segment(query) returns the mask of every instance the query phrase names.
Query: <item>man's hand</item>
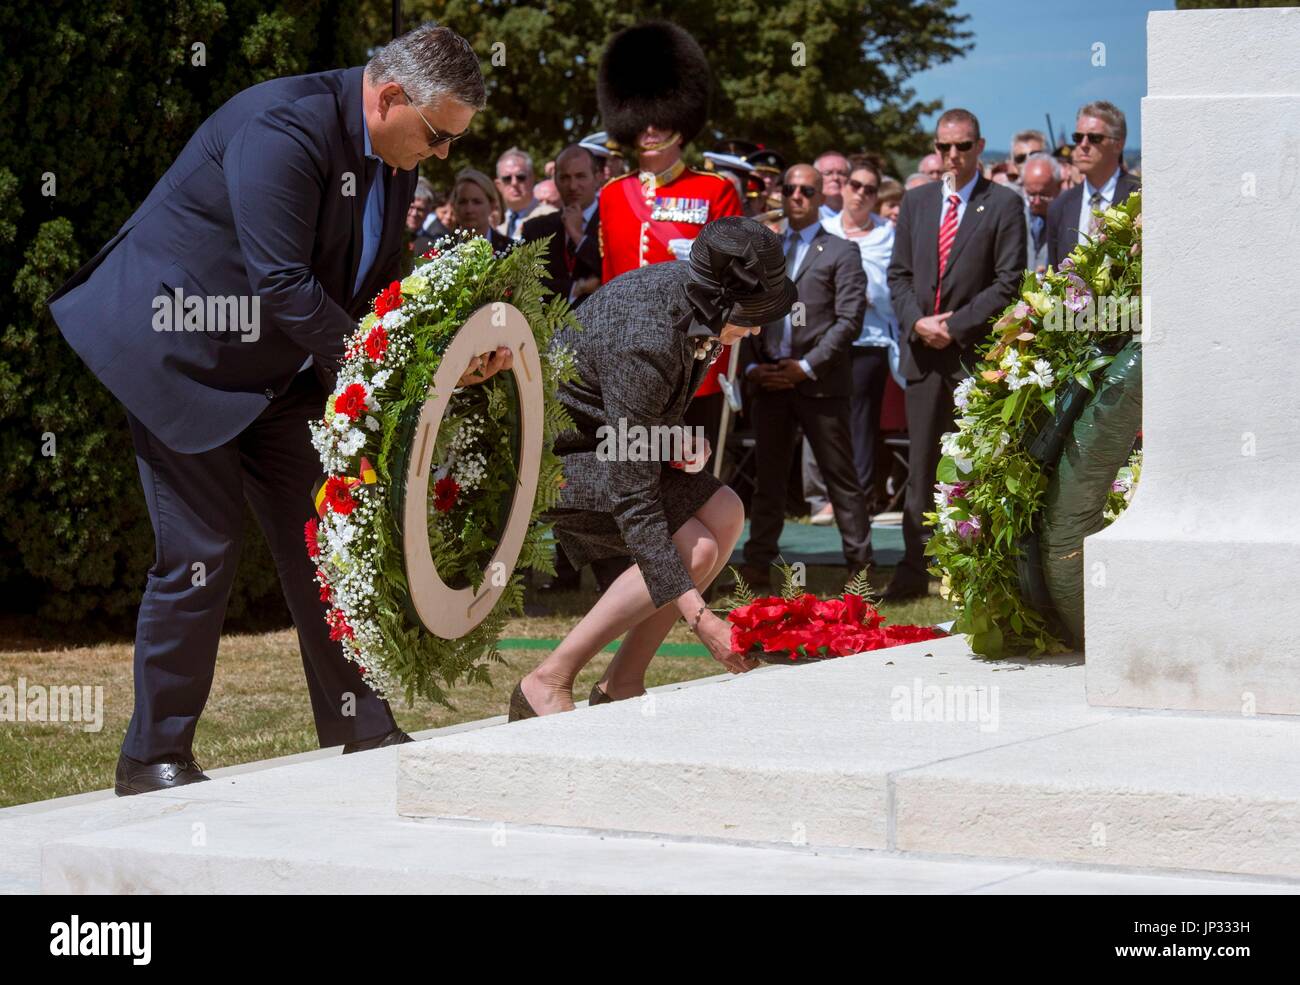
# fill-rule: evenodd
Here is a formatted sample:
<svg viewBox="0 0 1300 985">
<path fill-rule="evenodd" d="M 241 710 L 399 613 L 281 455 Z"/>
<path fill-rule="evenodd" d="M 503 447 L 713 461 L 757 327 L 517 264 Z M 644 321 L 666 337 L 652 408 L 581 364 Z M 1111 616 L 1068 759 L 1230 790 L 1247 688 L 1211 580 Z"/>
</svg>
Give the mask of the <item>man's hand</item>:
<svg viewBox="0 0 1300 985">
<path fill-rule="evenodd" d="M 936 349 L 944 348 L 953 342 L 945 324 L 954 312 L 948 311 L 942 313 L 923 317 L 917 320 L 913 327 L 913 331 L 919 336 L 926 345 Z"/>
<path fill-rule="evenodd" d="M 791 386 L 809 378 L 797 360 L 790 358 L 778 360 L 777 371 Z"/>
<path fill-rule="evenodd" d="M 561 213 L 563 225 L 569 239 L 575 247 L 580 243 L 584 235 L 585 227 L 582 209 L 575 204 L 564 206 Z"/>
<path fill-rule="evenodd" d="M 765 390 L 783 390 L 793 388 L 794 384 L 788 381 L 777 366 L 772 364 L 758 364 L 748 374 L 749 379 Z"/>
<path fill-rule="evenodd" d="M 513 353 L 507 346 L 500 346 L 494 352 L 477 355 L 471 358 L 468 368 L 458 381 L 458 386 L 465 386 L 482 383 L 499 372 L 512 368 L 513 362 Z"/>
</svg>

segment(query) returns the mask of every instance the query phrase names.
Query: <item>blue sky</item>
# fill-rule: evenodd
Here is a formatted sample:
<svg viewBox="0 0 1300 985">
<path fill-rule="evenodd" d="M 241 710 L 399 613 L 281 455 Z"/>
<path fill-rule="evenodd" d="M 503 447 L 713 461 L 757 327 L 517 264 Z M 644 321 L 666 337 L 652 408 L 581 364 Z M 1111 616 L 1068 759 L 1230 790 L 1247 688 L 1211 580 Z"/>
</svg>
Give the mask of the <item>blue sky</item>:
<svg viewBox="0 0 1300 985">
<path fill-rule="evenodd" d="M 1146 90 L 1146 17 L 1150 10 L 1173 9 L 1175 3 L 1144 0 L 1038 0 L 958 0 L 957 11 L 970 17 L 963 27 L 973 33 L 971 50 L 962 58 L 910 78 L 920 100 L 941 99 L 946 106 L 958 105 L 975 112 L 990 150 L 1008 150 L 1011 133 L 1024 128 L 1046 129 L 1045 113 L 1050 113 L 1055 131 L 1073 132 L 1074 112 L 1086 101 L 1105 98 L 1118 105 L 1128 118 L 1129 150 L 1140 146 L 1140 101 Z M 1092 48 L 1095 41 L 1105 44 L 1105 67 L 1092 66 Z M 937 113 L 923 121 L 931 127 L 937 119 Z"/>
</svg>

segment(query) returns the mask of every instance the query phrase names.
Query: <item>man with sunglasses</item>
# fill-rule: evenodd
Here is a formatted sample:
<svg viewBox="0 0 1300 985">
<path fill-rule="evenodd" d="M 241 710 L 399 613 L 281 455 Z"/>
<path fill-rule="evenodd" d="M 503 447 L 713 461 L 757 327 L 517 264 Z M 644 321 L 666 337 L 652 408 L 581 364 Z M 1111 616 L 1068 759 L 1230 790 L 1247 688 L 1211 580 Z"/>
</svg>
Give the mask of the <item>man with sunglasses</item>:
<svg viewBox="0 0 1300 985">
<path fill-rule="evenodd" d="M 1011 177 L 1013 181 L 1021 181 L 1025 164 L 1031 154 L 1042 152 L 1046 146 L 1046 137 L 1042 132 L 1030 129 L 1017 132 L 1012 138 L 1011 149 L 1007 163 L 1010 167 L 1007 172 Z"/>
<path fill-rule="evenodd" d="M 1058 196 L 1048 211 L 1048 262 L 1057 269 L 1075 246 L 1086 241 L 1089 235 L 1096 235 L 1094 213 L 1124 202 L 1130 194 L 1140 188 L 1140 180 L 1123 170 L 1123 150 L 1126 137 L 1126 119 L 1122 111 L 1108 101 L 1096 101 L 1081 107 L 1077 115 L 1070 160 L 1084 180 Z"/>
<path fill-rule="evenodd" d="M 1027 260 L 1027 227 L 1024 202 L 1017 192 L 981 177 L 978 163 L 985 146 L 976 117 L 965 109 L 949 109 L 938 120 L 934 147 L 943 159 L 944 179 L 909 190 L 903 198 L 888 275 L 891 296 L 900 327 L 900 368 L 906 380 L 906 413 L 909 437 L 909 472 L 904 519 L 905 555 L 884 595 L 890 601 L 929 594 L 924 548 L 928 534 L 922 514 L 932 507 L 941 436 L 954 428 L 953 390 L 976 363 L 976 348 L 988 333 L 989 323 L 1016 295 Z"/>
<path fill-rule="evenodd" d="M 270 80 L 235 94 L 206 120 L 117 235 L 48 300 L 61 332 L 98 379 L 124 404 L 157 548 L 138 614 L 135 654 L 135 706 L 117 767 L 115 789 L 120 796 L 208 780 L 193 756 L 195 730 L 211 687 L 224 617 L 250 505 L 268 543 L 296 629 L 320 746 L 351 752 L 410 740 L 330 635 L 302 530 L 315 513 L 310 493 L 322 470 L 307 425 L 321 415 L 346 342 L 377 293 L 400 275 L 406 217 L 421 160 L 444 157 L 487 100 L 478 56 L 464 38 L 447 28 L 424 24 L 377 51 L 366 66 Z M 153 319 L 157 299 L 175 291 L 213 305 L 213 298 L 251 298 L 254 325 L 159 333 Z M 509 352 L 499 349 L 469 383 L 509 365 Z"/>
</svg>

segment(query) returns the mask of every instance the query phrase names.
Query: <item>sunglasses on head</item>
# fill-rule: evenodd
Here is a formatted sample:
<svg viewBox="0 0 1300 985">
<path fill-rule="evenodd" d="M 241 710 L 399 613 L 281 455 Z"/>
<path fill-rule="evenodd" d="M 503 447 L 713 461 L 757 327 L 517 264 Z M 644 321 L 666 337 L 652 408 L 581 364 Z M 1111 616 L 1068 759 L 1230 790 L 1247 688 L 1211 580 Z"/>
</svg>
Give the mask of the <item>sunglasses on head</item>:
<svg viewBox="0 0 1300 985">
<path fill-rule="evenodd" d="M 968 140 L 954 143 L 935 141 L 934 145 L 936 150 L 941 154 L 946 154 L 952 148 L 964 153 L 972 149 L 974 145 L 974 141 Z"/>
<path fill-rule="evenodd" d="M 782 184 L 782 193 L 785 198 L 793 197 L 796 191 L 801 192 L 804 197 L 811 198 L 815 195 L 817 190 L 814 186 L 801 184 Z"/>
<path fill-rule="evenodd" d="M 878 192 L 878 185 L 874 184 L 868 184 L 852 179 L 848 179 L 848 186 L 854 191 L 860 193 L 873 195 Z"/>
<path fill-rule="evenodd" d="M 1103 144 L 1108 140 L 1116 139 L 1112 135 L 1097 133 L 1076 132 L 1072 134 L 1072 141 L 1077 145 L 1086 142 L 1090 144 L 1099 146 Z"/>
</svg>

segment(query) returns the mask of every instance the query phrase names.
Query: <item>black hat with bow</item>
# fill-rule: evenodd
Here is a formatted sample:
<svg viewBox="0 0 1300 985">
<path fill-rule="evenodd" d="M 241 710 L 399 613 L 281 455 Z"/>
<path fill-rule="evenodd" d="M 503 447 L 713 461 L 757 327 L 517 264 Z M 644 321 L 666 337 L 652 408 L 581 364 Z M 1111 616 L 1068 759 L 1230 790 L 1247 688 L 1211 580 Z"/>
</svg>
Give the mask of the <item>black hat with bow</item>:
<svg viewBox="0 0 1300 985">
<path fill-rule="evenodd" d="M 718 334 L 727 322 L 740 325 L 761 325 L 785 317 L 797 299 L 797 289 L 786 273 L 786 264 L 779 237 L 756 220 L 732 215 L 717 219 L 705 225 L 692 243 L 688 261 L 690 274 L 684 289 L 692 308 L 695 322 Z"/>
</svg>

